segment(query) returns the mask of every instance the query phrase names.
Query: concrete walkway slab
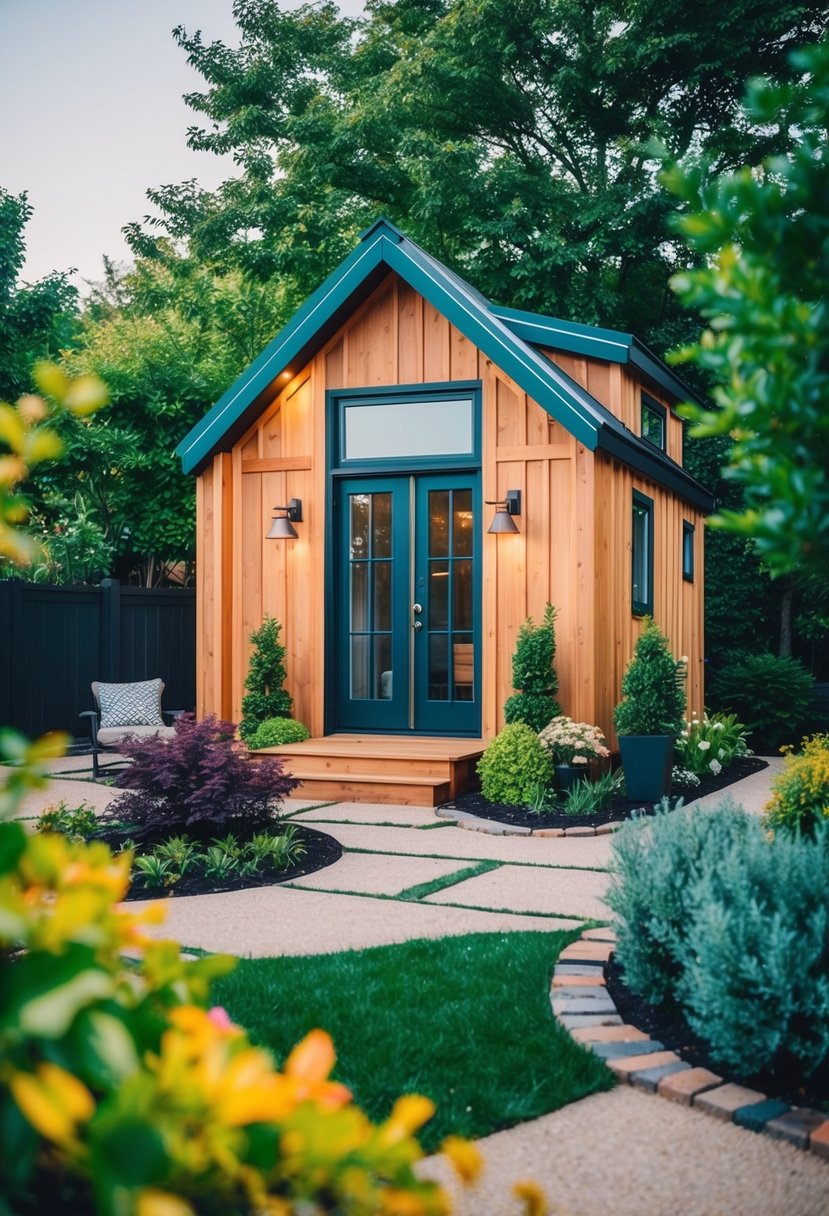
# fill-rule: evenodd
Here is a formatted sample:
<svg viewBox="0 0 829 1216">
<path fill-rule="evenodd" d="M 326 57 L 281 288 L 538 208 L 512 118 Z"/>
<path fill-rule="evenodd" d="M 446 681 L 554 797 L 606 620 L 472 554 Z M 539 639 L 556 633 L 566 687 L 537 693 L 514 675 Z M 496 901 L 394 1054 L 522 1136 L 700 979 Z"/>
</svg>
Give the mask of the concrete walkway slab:
<svg viewBox="0 0 829 1216">
<path fill-rule="evenodd" d="M 449 856 L 464 859 L 496 860 L 508 862 L 523 862 L 550 866 L 604 868 L 610 859 L 612 837 L 566 838 L 547 838 L 491 836 L 451 827 L 433 831 L 401 828 L 386 828 L 320 820 L 316 826 L 333 836 L 346 848 L 363 849 L 386 853 L 404 853 Z"/>
<path fill-rule="evenodd" d="M 346 822 L 376 825 L 391 825 L 416 828 L 433 827 L 440 822 L 431 808 L 347 802 L 303 812 L 296 817 L 301 822 L 323 821 Z"/>
<path fill-rule="evenodd" d="M 697 800 L 688 807 L 689 811 L 697 808 L 710 809 L 718 806 L 724 801 L 729 799 L 742 806 L 748 811 L 755 814 L 762 814 L 770 797 L 770 785 L 774 777 L 783 770 L 784 764 L 783 756 L 761 756 L 767 762 L 769 767 L 751 775 L 725 789 L 705 796 Z"/>
<path fill-rule="evenodd" d="M 455 1216 L 515 1216 L 522 1209 L 509 1192 L 516 1179 L 534 1179 L 545 1191 L 555 1216 L 726 1216 L 824 1216 L 829 1208 L 829 1170 L 826 1165 L 794 1147 L 712 1119 L 692 1109 L 661 1101 L 625 1086 L 605 1094 L 594 1095 L 552 1114 L 477 1141 L 486 1165 L 480 1182 L 469 1191 L 458 1188 L 449 1165 L 443 1157 L 432 1157 L 417 1168 L 419 1173 L 439 1180 L 450 1189 Z"/>
<path fill-rule="evenodd" d="M 342 891 L 393 896 L 411 887 L 450 875 L 464 867 L 459 861 L 382 854 L 367 856 L 363 854 L 345 854 L 340 860 L 328 867 L 292 881 L 291 887 L 331 891 Z"/>
<path fill-rule="evenodd" d="M 579 921 L 477 911 L 415 903 L 273 886 L 212 895 L 167 898 L 165 924 L 147 929 L 157 939 L 174 939 L 186 946 L 247 957 L 263 957 L 318 954 L 477 932 L 550 931 L 580 927 Z M 133 901 L 126 906 L 136 911 L 153 901 Z"/>
<path fill-rule="evenodd" d="M 424 902 L 446 901 L 467 906 L 503 909 L 539 914 L 605 919 L 611 914 L 602 900 L 608 883 L 607 875 L 586 871 L 555 869 L 540 869 L 506 865 L 466 880 L 445 891 L 425 897 Z"/>
</svg>

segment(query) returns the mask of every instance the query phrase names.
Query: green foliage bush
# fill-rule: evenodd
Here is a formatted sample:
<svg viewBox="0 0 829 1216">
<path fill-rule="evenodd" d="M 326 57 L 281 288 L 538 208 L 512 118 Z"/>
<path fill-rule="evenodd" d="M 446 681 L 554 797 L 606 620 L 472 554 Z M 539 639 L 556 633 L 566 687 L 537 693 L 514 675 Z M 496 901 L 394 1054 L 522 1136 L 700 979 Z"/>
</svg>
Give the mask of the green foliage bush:
<svg viewBox="0 0 829 1216">
<path fill-rule="evenodd" d="M 614 837 L 613 879 L 607 901 L 617 916 L 618 954 L 628 985 L 653 1003 L 667 1002 L 680 1007 L 690 1025 L 710 1046 L 714 1059 L 746 1076 L 764 1070 L 809 1075 L 829 1057 L 829 855 L 822 828 L 814 840 L 782 834 L 770 840 L 757 818 L 727 802 L 712 811 L 657 815 L 653 820 L 628 822 Z"/>
<path fill-rule="evenodd" d="M 549 757 L 534 731 L 524 723 L 513 723 L 506 726 L 489 744 L 478 762 L 477 768 L 484 797 L 493 802 L 514 805 L 528 805 L 536 795 L 538 783 L 551 784 L 553 773 Z"/>
<path fill-rule="evenodd" d="M 281 625 L 272 617 L 266 615 L 261 626 L 251 634 L 252 650 L 244 686 L 247 691 L 242 701 L 242 720 L 239 726 L 240 736 L 246 743 L 264 721 L 273 718 L 291 718 L 293 703 L 290 695 L 283 687 L 286 676 L 285 658 L 286 650 L 279 640 Z"/>
<path fill-rule="evenodd" d="M 68 806 L 62 799 L 60 802 L 44 811 L 38 818 L 36 827 L 38 832 L 56 832 L 74 841 L 88 841 L 96 831 L 99 825 L 93 808 L 85 802 L 73 807 Z"/>
<path fill-rule="evenodd" d="M 282 717 L 268 718 L 259 725 L 255 731 L 246 740 L 248 747 L 252 750 L 292 743 L 301 742 L 309 738 L 310 733 L 307 727 L 295 719 Z"/>
<path fill-rule="evenodd" d="M 549 602 L 546 606 L 542 624 L 537 627 L 530 616 L 520 626 L 512 662 L 514 695 L 509 698 L 504 707 L 506 724 L 524 723 L 537 733 L 554 717 L 562 711 L 554 698 L 559 686 L 554 664 L 556 646 L 554 625 L 556 610 Z"/>
<path fill-rule="evenodd" d="M 790 753 L 786 756 L 783 772 L 776 776 L 772 783 L 773 796 L 766 808 L 765 823 L 768 828 L 802 832 L 813 836 L 818 825 L 829 823 L 829 734 L 820 734 L 804 740 L 801 754 Z"/>
<path fill-rule="evenodd" d="M 509 697 L 504 706 L 504 715 L 506 724 L 524 723 L 537 733 L 561 712 L 560 706 L 552 696 L 543 693 L 519 692 Z"/>
<path fill-rule="evenodd" d="M 782 744 L 794 742 L 799 729 L 805 721 L 814 690 L 814 679 L 797 659 L 768 654 L 746 654 L 736 655 L 710 681 L 709 696 L 712 704 L 722 710 L 734 713 L 745 723 L 755 750 L 776 751 Z"/>
<path fill-rule="evenodd" d="M 684 683 L 686 675 L 685 661 L 673 658 L 666 638 L 651 618 L 646 618 L 645 627 L 636 644 L 633 656 L 624 674 L 621 687 L 622 699 L 615 709 L 614 719 L 617 735 L 666 735 L 678 736 L 684 725 L 685 701 Z"/>
</svg>

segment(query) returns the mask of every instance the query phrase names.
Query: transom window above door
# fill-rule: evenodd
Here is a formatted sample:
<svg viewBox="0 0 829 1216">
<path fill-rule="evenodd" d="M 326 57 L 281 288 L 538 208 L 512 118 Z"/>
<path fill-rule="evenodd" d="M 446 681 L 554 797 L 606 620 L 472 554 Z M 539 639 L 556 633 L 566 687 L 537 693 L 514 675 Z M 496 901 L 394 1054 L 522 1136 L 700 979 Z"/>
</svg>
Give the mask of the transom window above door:
<svg viewBox="0 0 829 1216">
<path fill-rule="evenodd" d="M 332 468 L 376 467 L 433 467 L 477 464 L 480 445 L 480 382 L 464 382 L 450 384 L 407 386 L 400 389 L 341 391 L 331 394 L 335 400 L 329 407 L 334 424 L 332 438 Z"/>
</svg>

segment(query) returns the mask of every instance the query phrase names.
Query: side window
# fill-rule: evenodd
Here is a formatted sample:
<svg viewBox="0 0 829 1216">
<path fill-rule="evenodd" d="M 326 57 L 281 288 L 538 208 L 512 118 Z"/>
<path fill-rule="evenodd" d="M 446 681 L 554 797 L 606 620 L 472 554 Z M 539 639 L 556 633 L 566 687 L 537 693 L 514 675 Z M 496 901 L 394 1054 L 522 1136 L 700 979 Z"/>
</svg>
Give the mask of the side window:
<svg viewBox="0 0 829 1216">
<path fill-rule="evenodd" d="M 642 438 L 663 452 L 666 450 L 667 413 L 666 408 L 647 394 L 643 392 L 641 396 L 641 422 L 640 431 Z"/>
<path fill-rule="evenodd" d="M 690 582 L 694 582 L 695 550 L 695 526 L 687 521 L 683 521 L 682 542 L 682 571 L 683 579 Z"/>
<path fill-rule="evenodd" d="M 653 615 L 653 579 L 654 539 L 653 532 L 654 510 L 653 500 L 634 489 L 632 509 L 632 610 L 635 615 Z"/>
</svg>

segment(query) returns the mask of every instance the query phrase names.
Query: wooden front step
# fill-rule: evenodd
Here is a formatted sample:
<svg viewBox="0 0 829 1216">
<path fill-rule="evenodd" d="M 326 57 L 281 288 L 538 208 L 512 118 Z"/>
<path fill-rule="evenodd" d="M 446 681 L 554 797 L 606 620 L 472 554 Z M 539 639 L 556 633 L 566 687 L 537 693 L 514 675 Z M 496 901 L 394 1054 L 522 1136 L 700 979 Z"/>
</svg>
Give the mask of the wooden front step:
<svg viewBox="0 0 829 1216">
<path fill-rule="evenodd" d="M 475 766 L 485 744 L 480 740 L 410 737 L 400 736 L 334 735 L 252 752 L 252 757 L 277 756 L 283 760 L 286 770 L 303 782 L 299 792 L 303 798 L 426 806 L 436 806 L 475 786 Z"/>
</svg>

